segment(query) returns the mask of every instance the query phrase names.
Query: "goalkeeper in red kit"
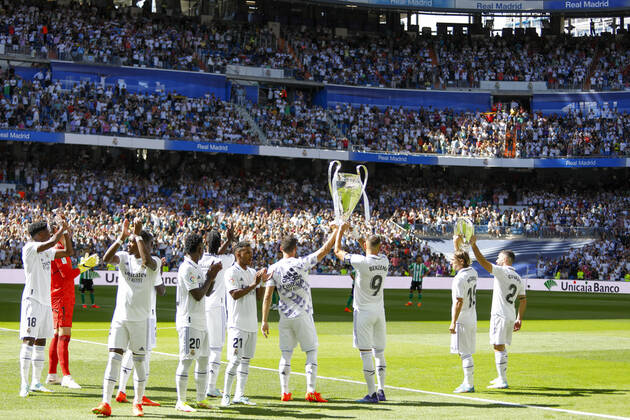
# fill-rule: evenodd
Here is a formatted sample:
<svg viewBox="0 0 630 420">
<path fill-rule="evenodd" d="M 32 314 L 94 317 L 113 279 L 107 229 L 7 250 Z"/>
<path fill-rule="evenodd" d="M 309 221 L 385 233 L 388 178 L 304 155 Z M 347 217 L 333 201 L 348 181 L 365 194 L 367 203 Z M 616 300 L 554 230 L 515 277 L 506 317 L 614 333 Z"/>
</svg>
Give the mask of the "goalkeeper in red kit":
<svg viewBox="0 0 630 420">
<path fill-rule="evenodd" d="M 78 268 L 73 268 L 71 259 L 67 257 L 53 260 L 51 264 L 51 303 L 53 314 L 54 335 L 49 348 L 49 373 L 45 383 L 59 384 L 63 387 L 75 389 L 81 389 L 80 385 L 76 383 L 70 374 L 69 367 L 69 354 L 68 350 L 71 333 L 73 311 L 75 303 L 75 288 L 74 279 L 82 272 L 95 266 L 98 262 L 98 256 L 94 255 L 82 258 Z M 59 362 L 63 375 L 60 381 L 57 376 L 57 366 Z M 63 249 L 65 244 L 59 242 L 55 247 Z"/>
</svg>

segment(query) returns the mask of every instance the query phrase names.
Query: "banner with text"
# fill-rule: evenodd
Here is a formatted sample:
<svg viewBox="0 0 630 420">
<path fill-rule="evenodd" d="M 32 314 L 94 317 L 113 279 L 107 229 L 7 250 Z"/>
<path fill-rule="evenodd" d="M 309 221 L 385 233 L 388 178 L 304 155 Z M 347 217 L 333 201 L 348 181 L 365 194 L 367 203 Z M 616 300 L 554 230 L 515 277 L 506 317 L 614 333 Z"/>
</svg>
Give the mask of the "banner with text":
<svg viewBox="0 0 630 420">
<path fill-rule="evenodd" d="M 535 291 L 568 292 L 599 294 L 603 293 L 618 294 L 630 294 L 630 282 L 561 280 L 547 279 L 526 279 L 527 290 Z M 309 283 L 314 288 L 350 289 L 353 280 L 347 275 L 311 275 Z M 423 290 L 451 290 L 452 277 L 425 277 L 423 283 Z M 24 284 L 24 271 L 20 269 L 0 269 L 0 284 Z M 118 282 L 118 272 L 98 270 L 99 277 L 93 280 L 96 286 L 116 286 Z M 408 289 L 411 281 L 410 277 L 387 277 L 383 288 L 390 289 Z M 177 272 L 162 273 L 163 282 L 167 286 L 177 286 Z M 493 290 L 493 278 L 478 278 L 477 290 Z M 75 284 L 79 281 L 77 276 Z"/>
</svg>

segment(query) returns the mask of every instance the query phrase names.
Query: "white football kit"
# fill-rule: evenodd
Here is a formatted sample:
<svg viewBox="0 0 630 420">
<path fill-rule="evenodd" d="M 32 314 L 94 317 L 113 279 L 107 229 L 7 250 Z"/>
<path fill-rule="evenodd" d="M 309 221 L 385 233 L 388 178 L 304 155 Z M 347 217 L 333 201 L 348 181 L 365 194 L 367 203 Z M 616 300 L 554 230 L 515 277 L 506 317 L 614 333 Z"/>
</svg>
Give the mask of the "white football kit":
<svg viewBox="0 0 630 420">
<path fill-rule="evenodd" d="M 161 264 L 159 258 L 152 256 L 158 267 L 155 271 L 143 265 L 142 259 L 122 250 L 115 254 L 119 258 L 118 271 L 118 283 L 116 303 L 109 334 L 108 343 L 109 348 L 128 349 L 137 354 L 143 354 L 149 349 L 150 339 L 149 320 L 151 316 L 155 286 L 162 284 L 159 268 Z"/>
<path fill-rule="evenodd" d="M 363 350 L 371 349 L 384 350 L 386 343 L 386 328 L 383 295 L 384 282 L 388 272 L 389 264 L 388 258 L 382 254 L 365 256 L 356 254 L 346 254 L 345 262 L 351 264 L 356 271 L 353 306 L 354 310 L 354 326 L 353 331 L 354 347 Z"/>
<path fill-rule="evenodd" d="M 246 288 L 255 281 L 256 271 L 250 267 L 243 269 L 238 263 L 234 263 L 226 272 L 224 276 L 226 291 L 226 302 L 228 317 L 228 354 L 232 354 L 235 356 L 240 356 L 251 359 L 254 355 L 256 346 L 258 322 L 257 318 L 256 289 L 254 289 L 247 294 L 238 299 L 231 298 L 230 291 Z"/>
<path fill-rule="evenodd" d="M 318 263 L 317 254 L 313 253 L 305 257 L 299 258 L 284 258 L 272 265 L 268 271 L 272 275 L 266 284 L 267 287 L 274 286 L 278 292 L 279 298 L 278 310 L 280 317 L 278 326 L 279 336 L 280 351 L 289 351 L 294 349 L 299 342 L 302 351 L 306 352 L 317 349 L 318 345 L 317 336 L 313 318 L 313 309 L 309 277 L 309 270 Z"/>
<path fill-rule="evenodd" d="M 225 303 L 226 301 L 226 294 L 224 276 L 226 271 L 233 265 L 235 260 L 234 255 L 230 254 L 219 255 L 217 256 L 205 253 L 199 262 L 204 278 L 211 265 L 219 261 L 222 263 L 222 269 L 216 274 L 212 295 L 205 297 L 205 312 L 208 331 L 208 339 L 210 348 L 222 348 L 225 341 L 227 316 Z"/>
<path fill-rule="evenodd" d="M 450 352 L 457 354 L 472 354 L 475 352 L 476 340 L 477 319 L 476 308 L 476 290 L 478 274 L 472 267 L 467 267 L 459 270 L 452 283 L 452 302 L 454 306 L 459 297 L 463 300 L 462 308 L 456 323 L 456 330 L 455 334 L 451 334 L 451 339 Z"/>
<path fill-rule="evenodd" d="M 519 295 L 526 295 L 524 282 L 512 266 L 500 266 L 492 264 L 492 273 L 494 277 L 493 294 L 491 310 L 490 329 L 490 344 L 494 345 L 511 344 L 512 335 L 516 314 L 514 304 Z"/>
<path fill-rule="evenodd" d="M 207 327 L 205 315 L 205 295 L 199 302 L 191 295 L 190 290 L 197 289 L 205 283 L 205 277 L 200 266 L 188 257 L 185 257 L 183 262 L 178 269 L 178 279 L 176 297 L 176 326 L 179 337 L 179 343 L 180 359 L 196 359 L 199 357 L 208 357 L 209 351 Z"/>
<path fill-rule="evenodd" d="M 51 304 L 51 262 L 54 258 L 56 250 L 52 248 L 40 253 L 37 252 L 37 248 L 44 243 L 41 242 L 27 242 L 22 249 L 22 258 L 25 274 L 25 285 L 23 291 L 21 303 L 20 334 L 21 339 L 29 337 L 37 339 L 52 338 L 54 334 L 53 320 Z"/>
</svg>

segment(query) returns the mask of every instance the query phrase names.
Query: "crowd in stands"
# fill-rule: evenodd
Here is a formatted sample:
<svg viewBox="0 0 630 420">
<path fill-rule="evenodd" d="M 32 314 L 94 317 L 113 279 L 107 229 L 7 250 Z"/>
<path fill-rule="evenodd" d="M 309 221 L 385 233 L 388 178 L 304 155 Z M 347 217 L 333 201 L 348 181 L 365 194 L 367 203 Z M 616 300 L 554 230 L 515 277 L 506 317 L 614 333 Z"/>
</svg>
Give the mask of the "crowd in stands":
<svg viewBox="0 0 630 420">
<path fill-rule="evenodd" d="M 190 18 L 169 16 L 133 17 L 116 10 L 104 12 L 90 6 L 55 7 L 49 6 L 37 7 L 19 2 L 4 3 L 1 14 L 0 43 L 8 54 L 23 52 L 40 57 L 62 60 L 178 70 L 224 72 L 226 65 L 231 64 L 280 68 L 293 65 L 293 57 L 277 49 L 277 41 L 271 32 L 265 28 L 246 25 L 226 26 L 218 22 L 205 26 Z"/>
<path fill-rule="evenodd" d="M 541 278 L 569 279 L 574 280 L 601 280 L 630 281 L 630 242 L 627 235 L 619 239 L 615 238 L 596 241 L 586 246 L 576 249 L 572 249 L 565 255 L 552 259 L 539 259 L 537 267 L 537 276 Z M 630 226 L 626 226 L 626 232 L 630 231 Z"/>
<path fill-rule="evenodd" d="M 132 14 L 122 10 L 103 11 L 89 6 L 58 7 L 29 5 L 36 2 L 5 2 L 0 12 L 0 45 L 7 53 L 23 53 L 40 57 L 72 61 L 196 71 L 225 72 L 228 64 L 282 69 L 300 79 L 350 85 L 421 89 L 444 88 L 448 86 L 477 87 L 481 81 L 543 81 L 552 89 L 624 89 L 630 81 L 630 48 L 626 38 L 618 39 L 608 36 L 573 37 L 562 35 L 552 37 L 452 36 L 415 36 L 407 33 L 389 34 L 348 33 L 335 34 L 332 28 L 281 27 L 281 34 L 261 25 L 217 22 L 202 24 L 195 18 L 154 15 Z"/>
<path fill-rule="evenodd" d="M 143 159 L 116 150 L 95 160 L 86 148 L 51 151 L 35 147 L 29 154 L 31 160 L 8 159 L 0 162 L 0 181 L 16 181 L 21 187 L 19 192 L 11 191 L 0 193 L 0 267 L 21 267 L 20 250 L 27 237 L 25 228 L 34 218 L 49 217 L 61 211 L 68 217 L 75 230 L 73 236 L 80 253 L 87 251 L 102 254 L 115 239 L 123 219 L 131 208 L 137 208 L 156 239 L 155 252 L 164 259 L 166 267 L 175 270 L 183 255 L 183 239 L 189 232 L 232 227 L 239 238 L 251 241 L 254 245 L 256 266 L 267 264 L 279 256 L 278 244 L 283 235 L 290 233 L 297 235 L 303 254 L 313 251 L 321 245 L 330 228 L 332 203 L 323 174 L 308 174 L 298 178 L 278 162 L 260 163 L 260 168 L 244 169 L 229 160 L 208 159 L 188 154 L 154 153 Z M 628 236 L 630 229 L 630 196 L 627 190 L 613 191 L 602 186 L 600 194 L 590 194 L 589 188 L 574 193 L 567 187 L 538 185 L 516 197 L 516 207 L 504 207 L 507 201 L 514 200 L 514 192 L 498 181 L 487 187 L 468 179 L 455 182 L 433 177 L 417 178 L 411 186 L 405 177 L 377 177 L 369 183 L 368 195 L 373 209 L 371 220 L 374 231 L 386 237 L 385 250 L 393 259 L 391 275 L 404 274 L 410 262 L 421 255 L 433 274 L 451 273 L 446 256 L 431 252 L 421 237 L 448 236 L 457 216 L 468 216 L 473 220 L 480 235 L 497 236 L 491 226 L 518 229 L 524 234 L 529 230 L 546 230 L 556 237 L 572 229 L 591 228 L 588 235 L 615 241 Z M 329 258 L 317 268 L 321 273 L 338 273 L 342 268 L 334 258 Z M 359 235 L 368 232 L 360 208 L 354 213 L 353 222 Z M 346 242 L 352 251 L 359 252 L 351 234 Z M 628 246 L 626 242 L 618 251 L 627 256 Z"/>
<path fill-rule="evenodd" d="M 87 81 L 74 84 L 71 89 L 63 89 L 60 81 L 53 82 L 40 71 L 41 78 L 36 77 L 31 83 L 5 72 L 1 72 L 0 81 L 4 88 L 0 100 L 0 127 L 45 131 L 57 131 L 71 133 L 137 137 L 156 137 L 164 139 L 182 139 L 196 141 L 212 141 L 236 143 L 252 143 L 257 141 L 251 134 L 249 123 L 239 116 L 231 104 L 209 95 L 198 98 L 185 97 L 174 93 L 159 92 L 134 94 L 117 85 L 107 87 Z"/>
<path fill-rule="evenodd" d="M 627 141 L 630 136 L 630 115 L 613 109 L 577 109 L 562 115 L 545 116 L 538 112 L 529 112 L 517 106 L 496 107 L 490 112 L 458 112 L 448 109 L 422 108 L 418 110 L 341 105 L 328 110 L 312 104 L 302 91 L 291 91 L 291 100 L 285 89 L 269 89 L 270 95 L 266 102 L 249 106 L 249 112 L 270 145 L 399 153 L 429 153 L 465 156 L 523 158 L 573 156 L 627 156 L 630 152 Z M 31 81 L 23 80 L 8 69 L 0 72 L 0 110 L 0 128 L 9 128 L 73 133 L 237 143 L 260 143 L 261 139 L 245 117 L 232 104 L 208 95 L 197 98 L 183 96 L 173 92 L 131 93 L 123 85 L 105 86 L 87 80 L 66 87 L 58 80 L 52 79 L 49 69 L 41 69 Z"/>
</svg>

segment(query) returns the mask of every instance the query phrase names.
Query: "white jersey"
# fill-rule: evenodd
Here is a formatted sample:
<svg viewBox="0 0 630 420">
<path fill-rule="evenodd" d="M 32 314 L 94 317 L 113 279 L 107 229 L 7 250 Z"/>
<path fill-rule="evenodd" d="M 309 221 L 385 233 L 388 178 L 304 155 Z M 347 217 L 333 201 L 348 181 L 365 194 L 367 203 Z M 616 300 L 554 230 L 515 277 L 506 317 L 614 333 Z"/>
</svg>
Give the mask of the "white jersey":
<svg viewBox="0 0 630 420">
<path fill-rule="evenodd" d="M 176 296 L 176 328 L 192 327 L 199 330 L 206 331 L 206 326 L 205 309 L 204 305 L 205 295 L 199 302 L 191 295 L 190 290 L 197 289 L 205 283 L 205 278 L 199 265 L 193 261 L 189 257 L 185 257 L 183 263 L 179 266 Z"/>
<path fill-rule="evenodd" d="M 119 258 L 118 271 L 118 284 L 116 300 L 116 306 L 112 320 L 115 321 L 142 321 L 147 320 L 150 316 L 155 292 L 154 287 L 162 283 L 160 272 L 161 263 L 158 257 L 152 257 L 157 265 L 157 269 L 154 271 L 143 265 L 142 259 L 135 256 L 124 251 L 120 251 L 115 254 Z"/>
<path fill-rule="evenodd" d="M 278 310 L 281 318 L 297 318 L 304 314 L 313 315 L 313 309 L 311 291 L 309 280 L 309 272 L 312 267 L 316 265 L 318 261 L 316 252 L 305 257 L 299 258 L 284 258 L 272 265 L 268 271 L 271 275 L 270 279 L 266 282 L 266 286 L 274 286 L 278 292 L 279 298 Z"/>
<path fill-rule="evenodd" d="M 388 272 L 389 264 L 388 258 L 382 254 L 365 256 L 356 254 L 346 254 L 345 262 L 350 263 L 356 271 L 354 295 L 353 305 L 354 309 L 380 309 L 384 308 L 383 297 L 383 290 L 384 282 Z"/>
<path fill-rule="evenodd" d="M 256 289 L 252 290 L 246 295 L 236 300 L 230 295 L 229 291 L 244 289 L 254 282 L 256 271 L 250 267 L 243 269 L 237 262 L 225 272 L 226 301 L 228 317 L 228 328 L 236 328 L 248 332 L 256 332 L 258 326 L 256 296 Z"/>
<path fill-rule="evenodd" d="M 492 297 L 491 315 L 497 315 L 509 320 L 516 320 L 516 314 L 514 304 L 518 296 L 525 295 L 525 285 L 519 274 L 515 270 L 512 266 L 500 266 L 492 264 L 492 274 L 494 275 L 493 298 Z"/>
<path fill-rule="evenodd" d="M 459 270 L 452 283 L 452 301 L 454 305 L 459 297 L 462 299 L 463 303 L 461 311 L 457 321 L 459 323 L 472 324 L 476 324 L 477 320 L 476 307 L 476 290 L 478 274 L 472 267 L 468 267 Z"/>
<path fill-rule="evenodd" d="M 54 247 L 40 253 L 37 252 L 37 248 L 44 242 L 27 242 L 22 249 L 22 258 L 25 274 L 25 285 L 22 296 L 22 300 L 28 299 L 32 299 L 45 306 L 51 307 L 51 262 L 54 258 L 56 251 Z"/>
<path fill-rule="evenodd" d="M 156 300 L 157 292 L 155 288 L 155 286 L 152 290 L 151 299 L 151 310 L 150 317 L 154 319 L 156 319 L 157 316 L 156 311 Z M 156 284 L 156 286 L 160 286 L 164 284 L 163 281 L 161 274 L 161 261 L 159 262 L 157 272 L 158 270 L 158 278 Z"/>
<path fill-rule="evenodd" d="M 205 298 L 205 306 L 206 310 L 215 307 L 225 307 L 225 293 L 226 295 L 224 277 L 225 273 L 234 263 L 235 259 L 233 254 L 213 255 L 205 252 L 199 262 L 199 266 L 201 267 L 204 278 L 211 265 L 218 261 L 222 262 L 222 269 L 217 273 L 211 295 Z"/>
</svg>

